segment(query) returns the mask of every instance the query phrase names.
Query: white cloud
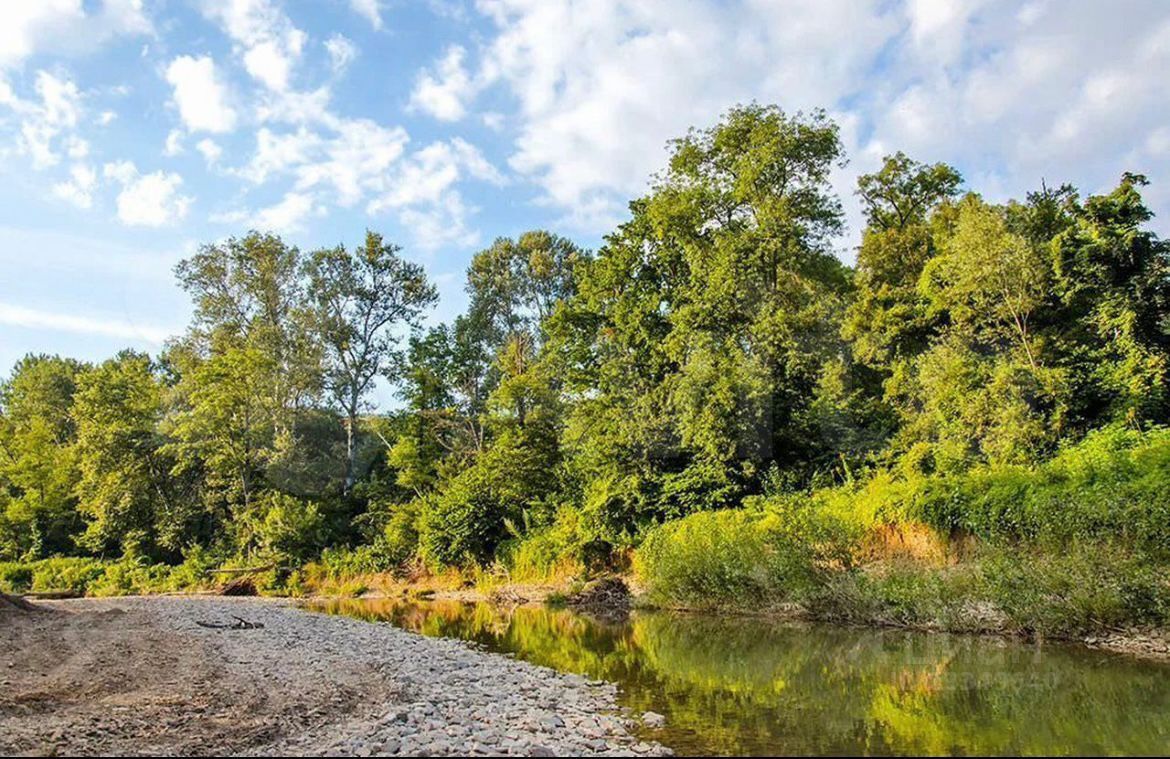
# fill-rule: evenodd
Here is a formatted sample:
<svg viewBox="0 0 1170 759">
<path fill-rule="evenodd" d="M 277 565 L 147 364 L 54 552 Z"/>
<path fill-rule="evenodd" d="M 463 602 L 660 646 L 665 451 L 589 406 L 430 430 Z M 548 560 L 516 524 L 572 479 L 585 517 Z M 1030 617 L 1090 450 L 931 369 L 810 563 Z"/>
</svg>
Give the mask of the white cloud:
<svg viewBox="0 0 1170 759">
<path fill-rule="evenodd" d="M 142 340 L 160 346 L 169 336 L 169 331 L 150 326 L 136 324 L 118 319 L 57 313 L 23 307 L 0 302 L 0 323 L 11 326 L 38 329 L 46 329 L 86 335 L 97 335 L 121 339 Z"/>
<path fill-rule="evenodd" d="M 189 130 L 222 133 L 230 131 L 236 126 L 236 112 L 229 106 L 226 87 L 219 80 L 214 62 L 210 56 L 193 57 L 184 55 L 173 59 L 166 71 L 166 78 L 173 88 L 173 100 L 179 111 L 180 117 Z"/>
<path fill-rule="evenodd" d="M 256 211 L 238 210 L 213 214 L 209 219 L 215 223 L 240 225 L 266 232 L 286 233 L 299 231 L 304 229 L 305 218 L 313 214 L 320 215 L 327 211 L 324 207 L 316 203 L 312 194 L 292 191 L 285 194 L 279 202 Z"/>
<path fill-rule="evenodd" d="M 344 207 L 353 205 L 369 192 L 381 190 L 387 178 L 386 172 L 402 154 L 408 139 L 405 131 L 399 127 L 385 127 L 366 119 L 330 119 L 333 125 L 332 134 L 319 133 L 302 126 L 295 132 L 279 134 L 262 127 L 257 134 L 257 147 L 250 163 L 238 172 L 258 185 L 275 176 L 287 175 L 295 178 L 295 189 L 302 191 L 322 187 L 329 187 L 336 202 Z"/>
<path fill-rule="evenodd" d="M 381 4 L 379 0 L 350 0 L 350 6 L 353 11 L 367 19 L 376 31 L 381 29 L 383 25 L 381 14 Z"/>
<path fill-rule="evenodd" d="M 398 170 L 387 191 L 370 201 L 367 209 L 372 215 L 388 208 L 401 208 L 423 204 L 439 206 L 449 199 L 457 183 L 467 177 L 497 185 L 504 184 L 504 178 L 496 168 L 489 163 L 475 147 L 458 137 L 449 142 L 434 142 L 413 154 Z"/>
<path fill-rule="evenodd" d="M 261 210 L 254 216 L 252 224 L 256 228 L 267 231 L 286 232 L 302 229 L 303 220 L 313 209 L 314 203 L 311 196 L 304 193 L 290 192 L 277 204 Z"/>
<path fill-rule="evenodd" d="M 879 1 L 807 0 L 782 4 L 756 2 L 671 4 L 660 0 L 645 2 L 604 1 L 582 6 L 563 0 L 486 0 L 479 5 L 498 30 L 486 47 L 473 80 L 503 86 L 518 100 L 518 110 L 508 118 L 519 131 L 510 165 L 544 189 L 544 203 L 567 210 L 569 222 L 596 232 L 611 226 L 622 214 L 627 198 L 645 191 L 649 176 L 664 165 L 666 140 L 684 134 L 689 127 L 710 124 L 729 107 L 743 101 L 779 102 L 787 110 L 833 105 L 854 91 L 900 26 Z"/>
<path fill-rule="evenodd" d="M 329 56 L 331 67 L 335 74 L 344 71 L 356 57 L 358 51 L 353 42 L 343 35 L 335 33 L 323 43 Z"/>
<path fill-rule="evenodd" d="M 182 154 L 184 150 L 183 145 L 184 132 L 180 129 L 173 129 L 169 131 L 164 144 L 163 154 L 168 157 L 171 157 Z"/>
<path fill-rule="evenodd" d="M 434 142 L 413 154 L 399 166 L 387 190 L 367 203 L 367 212 L 372 215 L 388 210 L 395 210 L 401 225 L 421 248 L 431 250 L 450 244 L 465 246 L 475 245 L 479 238 L 477 231 L 470 227 L 469 219 L 478 210 L 466 205 L 458 189 L 459 183 L 469 178 L 500 186 L 506 181 L 499 171 L 485 159 L 477 148 L 458 137 L 448 142 Z"/>
<path fill-rule="evenodd" d="M 282 92 L 288 88 L 293 69 L 300 58 L 307 36 L 293 25 L 280 8 L 269 0 L 203 0 L 203 11 L 206 16 L 217 22 L 236 44 L 246 69 L 251 76 L 273 91 Z"/>
<path fill-rule="evenodd" d="M 465 115 L 468 101 L 475 95 L 477 88 L 470 75 L 464 67 L 465 49 L 456 44 L 447 49 L 443 57 L 437 64 L 435 72 L 425 71 L 420 73 L 411 96 L 410 104 L 412 108 L 420 109 L 443 121 L 454 121 L 460 119 Z"/>
<path fill-rule="evenodd" d="M 83 111 L 81 92 L 73 81 L 42 70 L 37 72 L 34 84 L 35 98 L 20 98 L 0 77 L 0 108 L 8 108 L 16 117 L 12 142 L 17 153 L 27 155 L 36 169 L 45 169 L 60 163 L 62 151 L 74 158 L 84 157 L 88 150 L 88 143 L 76 133 Z"/>
<path fill-rule="evenodd" d="M 159 171 L 143 175 L 139 173 L 135 165 L 128 160 L 105 164 L 102 171 L 105 177 L 122 185 L 116 202 L 118 218 L 124 225 L 155 227 L 171 224 L 184 218 L 192 201 L 190 197 L 180 195 L 178 191 L 183 179 L 178 174 Z"/>
<path fill-rule="evenodd" d="M 92 199 L 93 193 L 97 187 L 97 175 L 93 168 L 85 164 L 75 164 L 71 169 L 69 179 L 54 185 L 53 190 L 54 195 L 71 203 L 81 209 L 89 209 L 92 205 Z"/>
<path fill-rule="evenodd" d="M 137 324 L 120 319 L 104 317 L 91 314 L 85 315 L 74 313 L 59 313 L 24 307 L 8 303 L 0 302 L 0 324 L 16 327 L 35 329 L 45 329 L 87 335 L 97 335 L 122 339 L 141 340 L 158 345 L 162 344 L 170 335 L 168 330 L 152 326 Z"/>
<path fill-rule="evenodd" d="M 18 65 L 35 53 L 82 54 L 93 50 L 115 37 L 148 34 L 153 28 L 144 13 L 141 0 L 106 0 L 100 4 L 86 3 L 81 0 L 11 0 L 0 5 L 0 68 Z"/>
<path fill-rule="evenodd" d="M 217 143 L 209 138 L 205 138 L 196 143 L 196 148 L 204 158 L 208 165 L 213 165 L 217 163 L 223 152 L 221 146 Z"/>
<path fill-rule="evenodd" d="M 448 245 L 470 247 L 479 243 L 480 237 L 476 230 L 468 228 L 467 217 L 474 213 L 474 209 L 466 208 L 459 193 L 452 193 L 442 198 L 442 203 L 423 208 L 409 207 L 402 209 L 399 215 L 399 222 L 408 232 L 419 247 L 428 251 L 433 251 Z"/>
<path fill-rule="evenodd" d="M 736 1 L 598 0 L 589 4 L 564 0 L 481 0 L 477 6 L 495 27 L 473 61 L 460 59 L 451 93 L 500 88 L 518 104 L 506 118 L 517 134 L 509 164 L 543 190 L 540 202 L 565 211 L 565 221 L 598 233 L 622 217 L 627 199 L 645 191 L 649 177 L 666 164 L 666 140 L 715 122 L 730 105 L 748 102 L 777 103 L 788 112 L 824 106 L 840 124 L 851 166 L 833 174 L 852 220 L 861 217 L 852 194 L 856 174 L 875 168 L 882 153 L 902 149 L 923 160 L 944 160 L 1012 195 L 1064 179 L 1096 192 L 1127 168 L 1148 168 L 1150 126 L 1170 122 L 1170 103 L 1163 97 L 1165 72 L 1170 69 L 1170 11 L 1164 3 L 1135 3 L 1118 8 L 1088 0 L 1035 0 L 1024 6 L 1005 0 L 911 0 L 901 3 L 844 0 Z M 468 98 L 450 94 L 441 75 L 425 73 L 433 109 L 451 119 L 464 115 Z M 1135 157 L 1146 166 L 1128 165 Z"/>
</svg>

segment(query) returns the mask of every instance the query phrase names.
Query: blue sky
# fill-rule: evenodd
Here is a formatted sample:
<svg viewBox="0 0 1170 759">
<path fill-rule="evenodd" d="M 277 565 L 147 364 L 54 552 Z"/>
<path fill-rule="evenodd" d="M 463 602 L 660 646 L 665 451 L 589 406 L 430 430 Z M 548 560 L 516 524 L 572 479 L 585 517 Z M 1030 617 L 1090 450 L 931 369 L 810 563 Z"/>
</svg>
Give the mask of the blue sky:
<svg viewBox="0 0 1170 759">
<path fill-rule="evenodd" d="M 170 269 L 199 245 L 262 226 L 303 248 L 360 241 L 367 226 L 382 232 L 428 268 L 443 297 L 432 319 L 448 319 L 463 307 L 463 271 L 472 253 L 496 237 L 545 226 L 594 248 L 664 161 L 666 140 L 713 121 L 735 102 L 774 102 L 789 110 L 824 107 L 839 121 L 850 162 L 833 177 L 852 224 L 839 249 L 850 260 L 860 214 L 850 194 L 857 174 L 874 168 L 883 154 L 901 149 L 922 160 L 948 160 L 992 200 L 1069 180 L 1088 192 L 1106 190 L 1124 170 L 1144 171 L 1152 181 L 1148 198 L 1160 217 L 1170 216 L 1170 107 L 1164 84 L 1170 68 L 1170 2 L 806 1 L 450 0 L 7 0 L 0 13 L 0 373 L 28 351 L 62 353 L 96 361 L 128 345 L 156 352 L 167 335 L 183 330 L 190 311 Z"/>
</svg>

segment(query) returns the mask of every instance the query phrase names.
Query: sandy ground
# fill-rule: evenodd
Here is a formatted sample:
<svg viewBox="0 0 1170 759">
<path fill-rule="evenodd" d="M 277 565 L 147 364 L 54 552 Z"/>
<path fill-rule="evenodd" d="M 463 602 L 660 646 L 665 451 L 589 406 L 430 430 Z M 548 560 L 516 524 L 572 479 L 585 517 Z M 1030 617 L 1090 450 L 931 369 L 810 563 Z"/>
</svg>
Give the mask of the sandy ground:
<svg viewBox="0 0 1170 759">
<path fill-rule="evenodd" d="M 613 688 L 472 649 L 458 642 L 423 638 L 391 627 L 305 612 L 275 600 L 210 598 L 140 598 L 43 602 L 44 612 L 0 611 L 0 754 L 34 755 L 385 754 L 504 753 L 516 755 L 662 753 L 661 747 L 639 742 L 627 733 L 628 722 L 615 715 Z M 205 629 L 195 622 L 232 623 L 237 616 L 263 624 L 263 629 Z"/>
</svg>

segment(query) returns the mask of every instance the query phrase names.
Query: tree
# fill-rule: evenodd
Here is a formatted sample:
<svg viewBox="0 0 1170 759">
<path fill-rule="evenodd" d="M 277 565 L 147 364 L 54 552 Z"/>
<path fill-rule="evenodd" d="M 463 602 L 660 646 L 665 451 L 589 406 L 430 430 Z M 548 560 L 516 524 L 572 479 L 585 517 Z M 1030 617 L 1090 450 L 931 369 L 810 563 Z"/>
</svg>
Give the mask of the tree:
<svg viewBox="0 0 1170 759">
<path fill-rule="evenodd" d="M 315 323 L 329 357 L 325 372 L 325 387 L 344 415 L 346 435 L 346 461 L 344 491 L 348 493 L 354 485 L 356 474 L 356 427 L 367 396 L 375 379 L 393 365 L 399 334 L 406 328 L 416 327 L 423 310 L 435 302 L 438 293 L 427 281 L 422 267 L 399 258 L 400 247 L 384 243 L 380 235 L 368 231 L 364 245 L 351 252 L 341 246 L 316 251 L 306 263 L 310 289 L 315 299 Z"/>
<path fill-rule="evenodd" d="M 993 208 L 974 198 L 968 198 L 960 207 L 954 229 L 944 240 L 941 253 L 924 267 L 920 286 L 932 311 L 946 311 L 953 328 L 970 330 L 986 341 L 1000 334 L 1009 336 L 1023 352 L 1031 368 L 1036 371 L 1040 360 L 1034 347 L 1033 316 L 1043 306 L 1050 290 L 1051 264 L 1040 248 L 1009 230 L 1002 210 Z"/>
<path fill-rule="evenodd" d="M 861 197 L 868 221 L 857 255 L 855 292 L 844 319 L 843 336 L 849 341 L 853 358 L 882 375 L 888 375 L 895 363 L 909 359 L 923 351 L 938 328 L 937 320 L 929 314 L 918 287 L 923 269 L 937 253 L 934 226 L 943 222 L 962 181 L 958 172 L 945 164 L 925 165 L 899 153 L 886 157 L 879 172 L 859 177 L 857 194 Z"/>
<path fill-rule="evenodd" d="M 74 546 L 74 536 L 81 526 L 73 493 L 77 475 L 73 446 L 77 427 L 70 412 L 79 377 L 87 368 L 78 361 L 43 355 L 28 355 L 17 363 L 7 381 L 0 383 L 0 491 L 2 495 L 4 535 L 0 535 L 0 551 L 12 558 L 39 558 L 58 552 L 69 552 Z"/>
<path fill-rule="evenodd" d="M 180 284 L 194 299 L 194 318 L 186 343 L 192 355 L 206 356 L 215 351 L 230 349 L 253 350 L 265 354 L 265 361 L 254 366 L 268 373 L 253 380 L 263 386 L 262 393 L 274 437 L 291 431 L 297 412 L 313 403 L 321 387 L 321 348 L 310 323 L 312 313 L 301 274 L 301 253 L 276 236 L 252 232 L 242 238 L 231 238 L 222 243 L 202 246 L 196 254 L 175 267 Z"/>
<path fill-rule="evenodd" d="M 743 494 L 759 488 L 764 471 L 774 464 L 805 477 L 832 449 L 811 418 L 811 398 L 828 361 L 842 351 L 838 325 L 848 287 L 848 274 L 830 248 L 843 223 L 840 203 L 829 188 L 829 174 L 842 155 L 836 126 L 822 113 L 789 116 L 777 108 L 754 105 L 734 108 L 715 126 L 674 141 L 669 166 L 647 197 L 631 204 L 632 219 L 607 240 L 594 263 L 583 269 L 578 296 L 567 303 L 554 344 L 585 390 L 567 423 L 574 468 L 581 474 L 590 522 L 613 539 L 651 521 L 736 503 Z"/>
<path fill-rule="evenodd" d="M 126 351 L 79 376 L 72 412 L 77 427 L 76 454 L 80 476 L 76 488 L 79 510 L 89 522 L 83 541 L 94 553 L 105 554 L 112 552 L 161 558 L 167 550 L 173 556 L 177 555 L 187 532 L 173 489 L 175 483 L 170 474 L 172 463 L 160 452 L 163 441 L 158 432 L 164 409 L 161 383 L 154 374 L 149 355 Z"/>
</svg>

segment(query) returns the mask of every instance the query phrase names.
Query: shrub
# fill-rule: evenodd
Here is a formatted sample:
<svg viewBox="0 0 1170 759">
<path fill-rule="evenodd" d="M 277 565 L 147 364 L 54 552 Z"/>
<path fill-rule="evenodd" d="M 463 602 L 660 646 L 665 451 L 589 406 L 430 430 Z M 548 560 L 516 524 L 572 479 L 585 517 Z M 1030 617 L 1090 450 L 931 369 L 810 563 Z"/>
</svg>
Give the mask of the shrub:
<svg viewBox="0 0 1170 759">
<path fill-rule="evenodd" d="M 473 466 L 456 477 L 443 491 L 422 500 L 419 535 L 421 553 L 428 563 L 437 566 L 451 566 L 463 564 L 469 561 L 483 563 L 490 561 L 497 547 L 507 536 L 505 519 L 513 515 L 493 481 L 494 477 L 479 466 Z"/>
<path fill-rule="evenodd" d="M 394 569 L 405 565 L 419 553 L 419 534 L 420 502 L 415 500 L 392 507 L 386 524 L 375 543 L 375 548 L 385 561 L 387 569 Z"/>
<path fill-rule="evenodd" d="M 1039 551 L 993 551 L 980 561 L 982 588 L 987 599 L 1003 611 L 1013 627 L 1022 632 L 1056 636 L 1070 636 L 1135 624 L 1165 624 L 1170 617 L 1170 576 L 1167 571 L 1118 546 L 1078 544 L 1058 553 Z"/>
<path fill-rule="evenodd" d="M 283 493 L 272 492 L 265 495 L 260 507 L 262 516 L 255 528 L 259 542 L 260 551 L 281 561 L 303 562 L 312 557 L 323 543 L 324 519 L 316 502 L 304 501 Z"/>
<path fill-rule="evenodd" d="M 820 523 L 808 508 L 793 508 L 790 501 L 781 508 L 730 510 L 699 513 L 663 525 L 650 532 L 636 555 L 635 567 L 640 579 L 647 584 L 652 600 L 663 603 L 707 607 L 735 605 L 750 607 L 760 603 L 798 601 L 808 596 L 822 580 L 829 563 L 828 557 L 837 555 L 839 547 L 834 540 L 825 541 L 834 530 Z"/>
<path fill-rule="evenodd" d="M 0 562 L 0 592 L 15 594 L 26 592 L 31 588 L 33 580 L 33 571 L 29 565 L 17 562 Z"/>
<path fill-rule="evenodd" d="M 96 559 L 55 557 L 35 562 L 31 565 L 33 574 L 31 590 L 35 592 L 63 592 L 84 594 L 89 590 L 89 585 L 100 578 L 104 572 L 104 564 Z"/>
</svg>

